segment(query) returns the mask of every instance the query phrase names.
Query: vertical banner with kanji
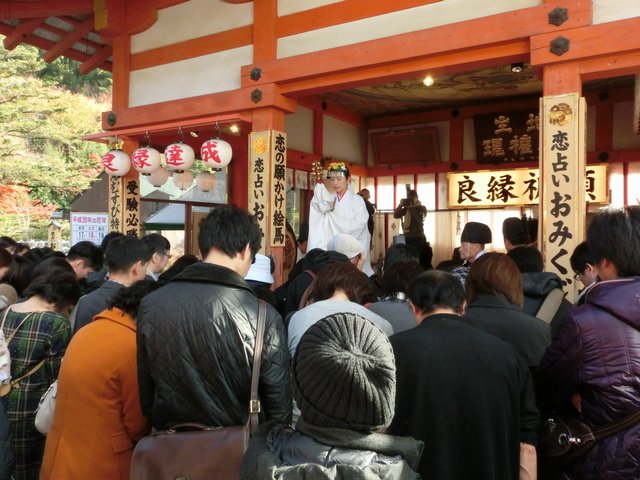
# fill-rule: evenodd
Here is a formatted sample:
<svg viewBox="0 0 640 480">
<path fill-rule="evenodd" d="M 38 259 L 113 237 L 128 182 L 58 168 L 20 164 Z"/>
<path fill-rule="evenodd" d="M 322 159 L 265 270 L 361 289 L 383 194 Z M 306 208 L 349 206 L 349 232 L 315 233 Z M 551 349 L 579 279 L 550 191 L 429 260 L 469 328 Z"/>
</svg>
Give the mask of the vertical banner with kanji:
<svg viewBox="0 0 640 480">
<path fill-rule="evenodd" d="M 275 131 L 271 131 L 271 161 L 272 165 L 271 172 L 271 189 L 270 236 L 270 247 L 284 247 L 286 230 L 286 158 L 287 154 L 286 133 Z"/>
<path fill-rule="evenodd" d="M 123 232 L 126 235 L 140 236 L 140 229 L 141 225 L 140 218 L 140 202 L 139 179 L 126 177 L 124 180 L 124 210 L 122 218 L 123 218 Z"/>
<path fill-rule="evenodd" d="M 555 272 L 560 276 L 571 301 L 576 297 L 577 289 L 569 259 L 574 249 L 584 238 L 586 210 L 585 167 L 586 145 L 586 102 L 577 93 L 545 97 L 541 100 L 542 108 L 542 144 L 540 165 L 541 177 L 542 218 L 540 223 L 541 227 L 541 247 L 545 262 L 545 271 Z"/>
<path fill-rule="evenodd" d="M 268 239 L 269 205 L 269 199 L 270 163 L 270 158 L 272 151 L 270 144 L 270 131 L 263 132 L 251 132 L 249 138 L 249 171 L 248 194 L 248 209 L 254 216 L 262 232 L 263 239 Z M 265 249 L 269 240 L 262 242 L 261 248 L 261 252 L 265 253 Z"/>
<path fill-rule="evenodd" d="M 111 176 L 109 179 L 108 215 L 108 219 L 109 231 L 121 232 L 122 224 L 122 205 L 123 201 L 122 180 L 120 177 Z"/>
</svg>

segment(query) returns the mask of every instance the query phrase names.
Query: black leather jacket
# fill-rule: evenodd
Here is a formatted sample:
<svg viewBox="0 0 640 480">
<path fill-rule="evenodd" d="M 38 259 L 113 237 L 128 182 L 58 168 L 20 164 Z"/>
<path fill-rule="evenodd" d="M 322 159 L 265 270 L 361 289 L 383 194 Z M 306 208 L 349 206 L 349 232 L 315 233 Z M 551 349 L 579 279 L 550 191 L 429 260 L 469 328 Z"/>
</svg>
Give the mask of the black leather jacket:
<svg viewBox="0 0 640 480">
<path fill-rule="evenodd" d="M 224 267 L 207 263 L 199 263 L 188 267 L 168 284 L 146 297 L 141 304 L 137 322 L 138 372 L 142 410 L 155 428 L 164 429 L 181 422 L 194 422 L 214 426 L 242 425 L 247 421 L 252 367 L 258 310 L 258 299 L 248 285 L 236 272 Z M 259 388 L 262 405 L 262 416 L 266 419 L 290 420 L 292 403 L 289 375 L 290 362 L 285 333 L 281 317 L 272 307 L 268 305 Z"/>
</svg>

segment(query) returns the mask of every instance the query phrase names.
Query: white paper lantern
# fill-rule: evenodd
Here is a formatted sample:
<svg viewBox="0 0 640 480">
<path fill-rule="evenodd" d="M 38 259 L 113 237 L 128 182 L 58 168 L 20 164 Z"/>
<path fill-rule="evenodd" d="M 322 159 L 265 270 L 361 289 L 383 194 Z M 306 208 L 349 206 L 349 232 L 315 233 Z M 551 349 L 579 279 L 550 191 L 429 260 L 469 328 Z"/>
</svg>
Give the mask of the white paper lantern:
<svg viewBox="0 0 640 480">
<path fill-rule="evenodd" d="M 216 177 L 213 173 L 206 171 L 201 171 L 196 177 L 196 183 L 199 189 L 204 192 L 208 192 L 214 188 L 216 184 Z"/>
<path fill-rule="evenodd" d="M 193 148 L 183 142 L 168 145 L 164 152 L 166 167 L 169 170 L 180 172 L 187 170 L 192 166 L 195 160 L 195 154 Z"/>
<path fill-rule="evenodd" d="M 151 173 L 148 177 L 149 182 L 155 187 L 160 187 L 166 183 L 169 177 L 169 174 L 168 170 L 162 167 L 160 167 Z"/>
<path fill-rule="evenodd" d="M 160 168 L 161 164 L 160 154 L 154 147 L 141 147 L 134 151 L 131 157 L 131 162 L 136 170 L 144 175 L 148 175 Z"/>
<path fill-rule="evenodd" d="M 131 163 L 129 156 L 120 150 L 115 150 L 111 150 L 102 157 L 101 163 L 106 173 L 111 176 L 120 177 L 126 175 L 130 169 Z"/>
<path fill-rule="evenodd" d="M 232 158 L 232 146 L 227 142 L 219 138 L 207 140 L 202 146 L 200 152 L 202 161 L 211 168 L 218 169 L 225 168 L 230 162 Z"/>
<path fill-rule="evenodd" d="M 189 188 L 193 184 L 194 178 L 193 174 L 189 170 L 181 172 L 175 172 L 172 176 L 173 182 L 175 186 L 181 190 L 185 190 Z"/>
</svg>

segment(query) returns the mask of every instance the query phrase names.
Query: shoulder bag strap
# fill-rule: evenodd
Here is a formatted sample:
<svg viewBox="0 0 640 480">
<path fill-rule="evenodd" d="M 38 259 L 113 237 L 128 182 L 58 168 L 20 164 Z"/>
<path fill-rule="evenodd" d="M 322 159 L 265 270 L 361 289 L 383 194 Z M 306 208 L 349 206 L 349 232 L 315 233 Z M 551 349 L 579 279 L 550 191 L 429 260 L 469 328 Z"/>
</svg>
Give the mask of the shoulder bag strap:
<svg viewBox="0 0 640 480">
<path fill-rule="evenodd" d="M 308 273 L 312 277 L 312 281 L 304 291 L 299 304 L 299 310 L 307 306 L 308 301 L 312 291 L 315 286 L 317 279 L 316 273 L 311 270 L 306 270 L 302 273 Z"/>
<path fill-rule="evenodd" d="M 259 300 L 258 315 L 252 372 L 250 401 L 249 412 L 249 421 L 250 433 L 253 434 L 258 427 L 259 423 L 259 415 L 261 408 L 258 392 L 259 380 L 263 347 L 264 339 L 264 333 L 266 321 L 266 305 L 263 300 Z"/>
<path fill-rule="evenodd" d="M 16 387 L 19 383 L 22 380 L 32 375 L 43 366 L 47 359 L 48 358 L 43 358 L 40 362 L 25 374 L 11 381 L 12 388 Z"/>
<path fill-rule="evenodd" d="M 600 427 L 594 428 L 593 427 L 592 432 L 596 440 L 609 436 L 619 431 L 621 431 L 639 422 L 640 422 L 640 411 L 638 411 L 633 414 L 611 424 Z"/>
<path fill-rule="evenodd" d="M 562 289 L 558 288 L 555 288 L 548 293 L 545 299 L 541 305 L 535 316 L 540 319 L 544 321 L 545 323 L 550 324 L 558 310 L 561 304 L 564 297 L 564 293 Z"/>
<path fill-rule="evenodd" d="M 15 379 L 10 382 L 13 388 L 22 380 L 32 375 L 43 366 L 47 358 L 43 358 L 38 364 L 31 369 L 25 374 Z M 27 320 L 28 320 L 33 316 L 35 312 L 31 312 L 25 316 L 25 317 L 6 339 L 7 349 L 9 344 L 17 332 Z M 3 329 L 4 325 L 9 309 L 8 307 L 3 319 L 1 327 Z"/>
</svg>

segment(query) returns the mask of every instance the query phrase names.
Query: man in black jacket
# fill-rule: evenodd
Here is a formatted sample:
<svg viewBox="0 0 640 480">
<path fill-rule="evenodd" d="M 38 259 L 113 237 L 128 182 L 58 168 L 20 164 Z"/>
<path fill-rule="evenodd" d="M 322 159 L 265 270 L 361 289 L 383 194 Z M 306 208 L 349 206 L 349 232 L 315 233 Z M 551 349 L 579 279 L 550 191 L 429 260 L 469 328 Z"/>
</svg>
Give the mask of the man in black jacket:
<svg viewBox="0 0 640 480">
<path fill-rule="evenodd" d="M 252 216 L 245 210 L 230 206 L 225 206 L 213 210 L 202 223 L 198 239 L 203 261 L 188 267 L 168 284 L 146 297 L 141 304 L 137 321 L 138 374 L 142 411 L 156 429 L 164 429 L 179 423 L 194 422 L 210 426 L 232 426 L 246 423 L 248 416 L 251 376 L 258 312 L 258 299 L 244 278 L 260 246 L 261 233 Z M 290 360 L 281 316 L 268 305 L 259 388 L 263 418 L 288 422 L 291 418 L 292 398 L 289 375 Z"/>
<path fill-rule="evenodd" d="M 536 471 L 535 449 L 538 412 L 530 392 L 532 385 L 529 371 L 512 347 L 498 338 L 460 322 L 460 316 L 464 307 L 464 292 L 458 279 L 451 274 L 434 270 L 420 274 L 409 288 L 410 305 L 419 324 L 416 328 L 399 333 L 390 338 L 396 361 L 397 387 L 395 416 L 389 430 L 391 435 L 412 436 L 426 443 L 418 472 L 426 479 L 456 480 L 477 479 L 518 479 L 521 464 L 530 474 Z"/>
</svg>

